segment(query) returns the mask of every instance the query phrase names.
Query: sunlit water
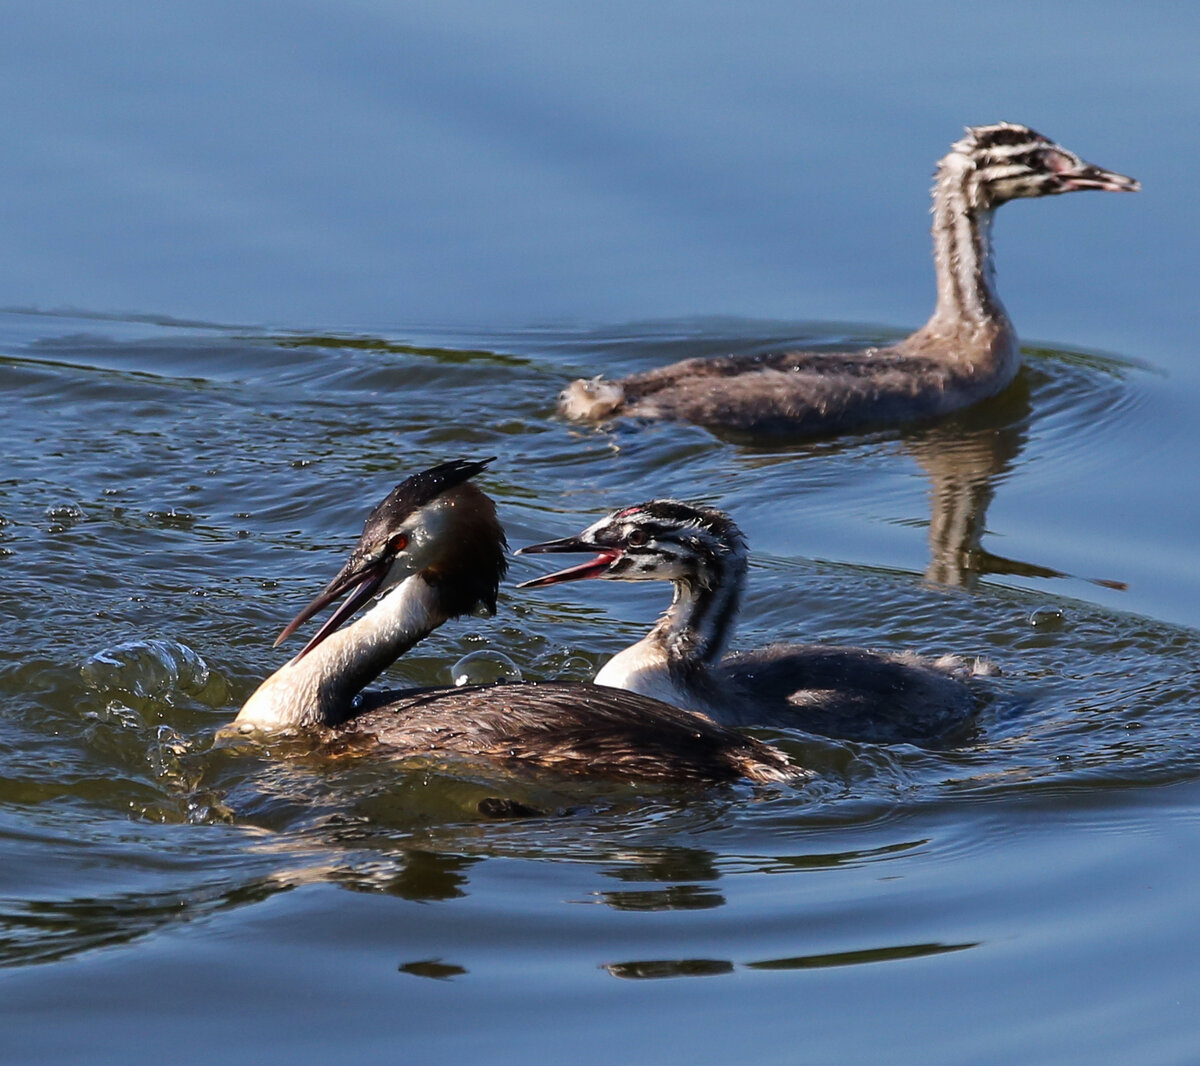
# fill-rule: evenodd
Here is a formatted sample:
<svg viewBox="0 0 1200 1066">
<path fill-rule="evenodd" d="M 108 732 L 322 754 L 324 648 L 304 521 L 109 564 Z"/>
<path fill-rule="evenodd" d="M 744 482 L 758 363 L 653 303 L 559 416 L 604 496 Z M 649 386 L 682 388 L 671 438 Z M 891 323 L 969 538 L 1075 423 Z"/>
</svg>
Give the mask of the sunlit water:
<svg viewBox="0 0 1200 1066">
<path fill-rule="evenodd" d="M 883 339 L 818 327 L 703 322 L 433 339 L 303 336 L 7 316 L 10 343 L 0 373 L 9 404 L 9 471 L 0 489 L 3 558 L 0 762 L 2 962 L 20 1050 L 80 1054 L 111 1045 L 132 1011 L 146 1046 L 166 1050 L 179 1023 L 203 1034 L 204 1047 L 284 1060 L 298 1038 L 308 1054 L 389 1042 L 443 1059 L 482 1056 L 517 1025 L 523 1053 L 624 1059 L 624 1033 L 637 1033 L 636 1057 L 743 1055 L 747 1029 L 765 1027 L 777 1061 L 801 1038 L 819 1059 L 836 1060 L 846 1026 L 940 1031 L 943 1053 L 968 1055 L 976 1025 L 994 1029 L 984 1060 L 1005 1061 L 1047 1035 L 1046 987 L 1054 989 L 1056 1019 L 1103 1014 L 1135 1049 L 1150 1000 L 1163 1041 L 1186 1040 L 1195 1003 L 1172 969 L 1197 936 L 1176 926 L 1195 867 L 1200 642 L 1194 630 L 1125 610 L 1125 567 L 1070 577 L 1056 567 L 1072 554 L 1026 544 L 989 516 L 1050 462 L 1084 480 L 1117 466 L 1109 441 L 1148 435 L 1159 377 L 1133 362 L 1092 354 L 1030 349 L 1018 385 L 997 400 L 937 426 L 767 450 L 728 443 L 686 426 L 573 427 L 552 416 L 556 390 L 580 368 L 647 366 L 687 353 Z M 797 788 L 641 792 L 443 768 L 403 772 L 383 763 L 322 761 L 294 745 L 266 753 L 213 746 L 213 733 L 282 657 L 270 640 L 339 566 L 369 507 L 403 476 L 447 456 L 499 456 L 485 478 L 514 546 L 572 532 L 609 508 L 664 494 L 720 501 L 746 529 L 755 557 L 737 646 L 812 638 L 988 658 L 1003 674 L 978 680 L 979 714 L 963 744 L 943 752 L 831 742 L 799 734 L 766 734 L 815 775 Z M 523 593 L 505 588 L 496 618 L 461 619 L 421 645 L 388 676 L 393 683 L 450 684 L 457 677 L 587 678 L 609 653 L 637 637 L 666 602 L 666 587 L 594 583 Z M 480 817 L 479 800 L 499 794 L 538 807 L 547 817 L 499 822 Z M 292 1009 L 315 996 L 340 1010 L 337 1034 Z M 912 566 L 870 563 L 874 536 Z M 48 1027 L 48 1003 L 70 1000 L 72 1025 Z M 1080 559 L 1097 532 L 1076 521 Z M 514 560 L 514 577 L 530 576 L 537 564 Z"/>
<path fill-rule="evenodd" d="M 876 1063 L 1194 1063 L 1200 1056 L 1200 936 L 1195 919 L 1200 843 L 1200 569 L 1198 562 L 1200 200 L 1196 196 L 1200 26 L 1190 5 L 781 3 L 383 3 L 31 4 L 12 0 L 0 31 L 0 444 L 0 1063 Z M 264 751 L 214 745 L 215 732 L 287 653 L 270 642 L 339 567 L 370 506 L 405 475 L 445 458 L 497 456 L 484 477 L 514 546 L 569 534 L 613 508 L 664 494 L 717 504 L 736 516 L 753 553 L 737 648 L 781 640 L 824 640 L 988 658 L 1003 672 L 977 681 L 978 715 L 957 746 L 935 752 L 765 733 L 813 776 L 794 789 L 649 790 L 315 757 L 302 743 Z M 554 418 L 554 394 L 575 376 L 640 370 L 687 356 L 867 344 L 904 335 L 930 311 L 928 176 L 963 124 L 1024 121 L 1095 162 L 1141 179 L 1138 196 L 1070 195 L 1004 207 L 995 226 L 1000 291 L 1025 343 L 1025 370 L 1003 396 L 940 424 L 792 446 L 756 447 L 679 425 L 571 427 Z M 593 582 L 516 592 L 546 561 L 515 559 L 496 616 L 450 623 L 389 673 L 388 683 L 451 684 L 459 677 L 583 678 L 648 627 L 670 594 L 665 587 Z M 509 821 L 481 817 L 480 801 L 501 796 L 548 813 Z"/>
</svg>

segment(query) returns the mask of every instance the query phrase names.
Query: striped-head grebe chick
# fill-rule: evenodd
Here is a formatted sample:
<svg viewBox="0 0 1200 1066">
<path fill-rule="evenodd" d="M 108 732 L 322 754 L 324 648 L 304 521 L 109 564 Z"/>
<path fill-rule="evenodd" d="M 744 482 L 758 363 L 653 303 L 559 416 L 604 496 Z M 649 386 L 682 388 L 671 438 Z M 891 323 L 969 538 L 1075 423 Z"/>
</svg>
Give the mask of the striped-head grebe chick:
<svg viewBox="0 0 1200 1066">
<path fill-rule="evenodd" d="M 926 325 L 895 345 L 845 353 L 805 352 L 692 359 L 611 382 L 598 378 L 574 381 L 560 396 L 560 413 L 575 420 L 598 420 L 614 416 L 685 421 L 736 435 L 801 438 L 859 430 L 940 416 L 998 393 L 1011 382 L 1020 364 L 1017 335 L 995 291 L 990 236 L 993 211 L 1006 201 L 1086 190 L 1126 192 L 1140 189 L 1137 180 L 1089 164 L 1073 153 L 1023 125 L 1002 123 L 971 128 L 939 163 L 933 190 L 933 235 L 938 304 Z"/>
<path fill-rule="evenodd" d="M 446 621 L 480 608 L 494 612 L 498 587 L 507 569 L 506 542 L 492 500 L 469 481 L 490 463 L 460 460 L 441 464 L 404 480 L 370 513 L 356 548 L 325 590 L 284 629 L 277 644 L 342 595 L 345 600 L 292 660 L 266 679 L 244 705 L 229 730 L 237 733 L 306 732 L 327 739 L 352 736 L 390 756 L 488 760 L 502 765 L 618 779 L 672 782 L 789 781 L 799 774 L 776 749 L 641 695 L 580 683 L 529 683 L 360 694 L 362 690 L 407 650 Z M 378 602 L 350 625 L 351 616 L 378 595 Z"/>
<path fill-rule="evenodd" d="M 838 738 L 893 743 L 937 744 L 965 725 L 974 710 L 974 697 L 961 679 L 974 669 L 951 656 L 931 662 L 909 653 L 881 653 L 853 647 L 818 645 L 781 645 L 725 656 L 740 605 L 748 556 L 745 538 L 729 516 L 720 511 L 668 500 L 655 500 L 613 512 L 575 536 L 522 548 L 517 554 L 595 552 L 593 561 L 522 583 L 527 588 L 586 578 L 634 581 L 659 580 L 672 582 L 674 594 L 670 607 L 645 638 L 610 659 L 595 677 L 596 683 L 636 691 L 699 713 L 725 725 L 789 727 Z"/>
</svg>

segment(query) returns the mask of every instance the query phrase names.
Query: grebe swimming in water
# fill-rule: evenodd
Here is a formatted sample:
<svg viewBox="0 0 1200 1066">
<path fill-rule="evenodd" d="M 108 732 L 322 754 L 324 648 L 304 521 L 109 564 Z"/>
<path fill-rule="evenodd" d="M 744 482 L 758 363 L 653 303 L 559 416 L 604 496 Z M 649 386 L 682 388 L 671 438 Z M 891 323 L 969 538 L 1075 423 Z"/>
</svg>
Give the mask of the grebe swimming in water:
<svg viewBox="0 0 1200 1066">
<path fill-rule="evenodd" d="M 800 773 L 774 748 L 642 695 L 582 683 L 529 683 L 360 694 L 392 662 L 444 622 L 482 607 L 494 611 L 498 586 L 507 569 L 506 542 L 492 501 L 469 481 L 490 463 L 460 460 L 444 463 L 402 481 L 369 515 L 357 545 L 334 580 L 283 630 L 277 644 L 339 597 L 347 597 L 294 658 L 264 681 L 246 702 L 230 728 L 234 732 L 308 732 L 326 739 L 357 736 L 391 755 L 485 759 L 505 765 L 611 778 L 677 782 L 790 781 Z M 356 622 L 344 624 L 377 594 L 383 597 Z"/>
<path fill-rule="evenodd" d="M 560 396 L 560 413 L 575 420 L 599 420 L 614 416 L 685 421 L 733 434 L 798 438 L 844 432 L 938 416 L 999 393 L 1014 379 L 1020 359 L 1016 333 L 995 291 L 990 235 L 993 210 L 1007 201 L 1090 189 L 1119 192 L 1139 190 L 1137 180 L 1094 166 L 1024 125 L 1002 123 L 971 128 L 939 163 L 933 191 L 933 235 L 938 304 L 926 325 L 895 345 L 844 353 L 804 352 L 691 359 L 610 382 L 599 378 L 572 382 Z"/>
<path fill-rule="evenodd" d="M 669 500 L 655 500 L 611 513 L 576 536 L 521 548 L 518 553 L 597 553 L 592 561 L 521 583 L 523 589 L 587 578 L 634 581 L 661 580 L 673 583 L 673 603 L 646 637 L 609 660 L 596 676 L 595 683 L 635 691 L 702 714 L 725 725 L 791 727 L 832 737 L 887 743 L 937 744 L 968 722 L 974 707 L 974 695 L 961 679 L 973 672 L 993 672 L 983 664 L 968 665 L 953 656 L 930 662 L 908 653 L 888 654 L 851 647 L 820 645 L 780 645 L 724 656 L 739 608 L 747 564 L 746 540 L 728 514 Z"/>
</svg>

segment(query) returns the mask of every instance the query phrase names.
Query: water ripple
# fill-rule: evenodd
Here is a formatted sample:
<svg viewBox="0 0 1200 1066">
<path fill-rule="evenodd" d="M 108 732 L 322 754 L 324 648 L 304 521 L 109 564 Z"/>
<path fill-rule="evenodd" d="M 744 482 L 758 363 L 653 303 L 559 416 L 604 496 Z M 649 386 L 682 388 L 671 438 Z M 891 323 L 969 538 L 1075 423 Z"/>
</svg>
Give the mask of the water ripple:
<svg viewBox="0 0 1200 1066">
<path fill-rule="evenodd" d="M 0 688 L 9 710 L 0 727 L 0 807 L 51 816 L 80 808 L 104 825 L 172 825 L 181 833 L 230 831 L 217 853 L 287 869 L 286 885 L 309 879 L 426 901 L 466 894 L 476 864 L 491 856 L 589 866 L 601 882 L 571 898 L 617 911 L 721 911 L 730 881 L 860 869 L 885 877 L 917 858 L 943 864 L 987 852 L 1013 830 L 987 812 L 1193 780 L 1200 651 L 1196 633 L 1063 594 L 1050 567 L 995 555 L 987 505 L 1052 466 L 1056 477 L 1094 478 L 1109 465 L 1115 440 L 1142 434 L 1156 383 L 1131 362 L 1038 348 L 1008 394 L 936 426 L 786 447 L 732 447 L 691 426 L 574 428 L 552 415 L 559 383 L 584 369 L 632 370 L 689 354 L 887 339 L 868 331 L 692 321 L 606 330 L 542 330 L 473 338 L 282 335 L 170 329 L 129 342 L 91 334 L 47 337 L 0 362 L 13 403 L 10 467 L 0 486 L 0 608 L 10 622 L 0 653 Z M 564 536 L 616 506 L 666 493 L 725 505 L 749 533 L 755 558 L 736 647 L 786 640 L 825 640 L 987 657 L 1004 675 L 979 680 L 979 719 L 965 743 L 946 752 L 837 743 L 795 733 L 765 734 L 815 774 L 803 787 L 682 792 L 511 778 L 457 765 L 394 766 L 318 757 L 302 744 L 254 754 L 212 744 L 213 733 L 281 658 L 270 639 L 333 573 L 377 496 L 421 464 L 486 450 L 503 456 L 481 481 L 496 498 L 513 544 Z M 588 678 L 609 654 L 641 635 L 666 602 L 667 590 L 592 582 L 541 598 L 503 589 L 498 617 L 449 625 L 405 658 L 385 681 L 437 686 L 456 676 Z M 9 961 L 57 957 L 158 928 L 178 897 L 172 887 L 149 890 L 144 908 L 118 892 L 104 906 L 124 919 L 95 924 L 96 900 L 9 906 Z M 879 937 L 868 945 L 718 953 L 628 954 L 608 972 L 636 978 L 855 964 L 961 949 L 969 942 Z M 258 874 L 245 880 L 186 875 L 197 914 L 276 890 Z M 851 564 L 868 530 L 898 563 Z M 407 973 L 443 976 L 416 955 Z M 172 837 L 185 855 L 201 838 Z M 920 553 L 903 556 L 915 529 Z"/>
</svg>

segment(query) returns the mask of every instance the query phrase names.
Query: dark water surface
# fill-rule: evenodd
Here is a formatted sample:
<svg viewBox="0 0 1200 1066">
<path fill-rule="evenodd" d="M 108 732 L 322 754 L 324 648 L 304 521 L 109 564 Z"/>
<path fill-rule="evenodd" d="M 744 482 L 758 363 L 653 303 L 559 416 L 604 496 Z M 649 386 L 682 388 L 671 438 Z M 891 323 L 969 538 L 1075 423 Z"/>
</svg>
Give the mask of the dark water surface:
<svg viewBox="0 0 1200 1066">
<path fill-rule="evenodd" d="M 134 2 L 112 6 L 12 4 L 0 43 L 0 122 L 11 154 L 0 177 L 0 393 L 4 401 L 0 516 L 0 1060 L 6 1062 L 637 1062 L 1192 1063 L 1200 1056 L 1200 756 L 1200 568 L 1196 561 L 1199 377 L 1196 367 L 1198 24 L 1188 10 L 1135 11 L 1119 4 L 1011 5 L 1002 12 L 860 4 L 825 16 L 793 5 L 611 5 L 571 12 L 551 5 L 213 4 L 188 14 Z M 946 752 L 767 734 L 814 774 L 802 787 L 655 792 L 222 749 L 213 734 L 284 655 L 270 641 L 338 568 L 371 505 L 405 474 L 454 455 L 499 457 L 480 482 L 496 500 L 513 546 L 568 534 L 614 507 L 668 494 L 722 505 L 746 531 L 754 557 L 737 646 L 816 639 L 991 659 L 974 732 Z M 926 186 L 931 167 L 965 121 L 1026 120 L 1097 162 L 1144 179 L 1138 197 L 1082 196 L 1006 207 L 997 221 L 1001 292 L 1026 342 L 1026 368 L 1005 395 L 940 424 L 806 445 L 757 447 L 677 425 L 574 428 L 553 417 L 555 392 L 579 373 L 621 373 L 692 355 L 865 344 L 900 336 L 930 309 Z M 446 684 L 465 655 L 474 677 L 505 655 L 526 678 L 583 678 L 648 627 L 667 589 L 594 582 L 502 596 L 497 616 L 450 623 L 390 672 L 390 683 Z M 476 805 L 499 791 L 556 813 L 543 819 L 486 821 Z M 538 561 L 513 561 L 514 581 L 539 573 Z"/>
</svg>

